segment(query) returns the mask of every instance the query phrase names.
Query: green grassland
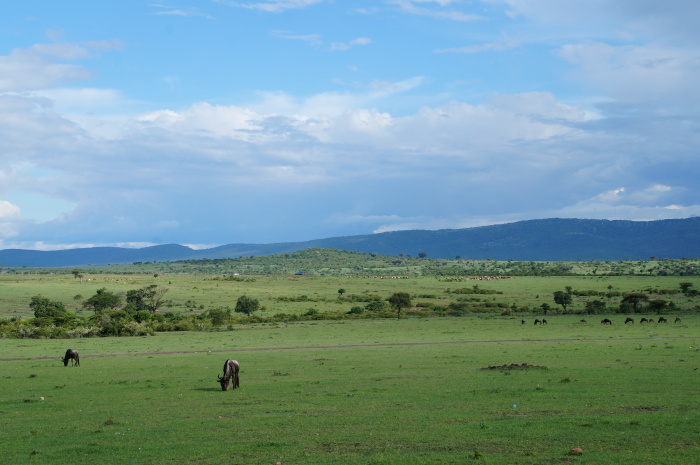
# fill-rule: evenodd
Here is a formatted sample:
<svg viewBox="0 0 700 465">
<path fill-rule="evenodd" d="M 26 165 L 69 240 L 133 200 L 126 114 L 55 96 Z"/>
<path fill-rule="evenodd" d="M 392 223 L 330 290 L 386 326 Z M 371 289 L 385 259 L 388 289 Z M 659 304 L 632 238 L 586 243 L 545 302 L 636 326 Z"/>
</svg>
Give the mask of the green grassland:
<svg viewBox="0 0 700 465">
<path fill-rule="evenodd" d="M 195 315 L 214 308 L 234 308 L 239 297 L 245 295 L 258 299 L 264 309 L 257 314 L 267 318 L 279 313 L 300 314 L 310 311 L 346 313 L 355 306 L 362 306 L 367 296 L 378 296 L 384 300 L 397 291 L 410 293 L 414 306 L 446 306 L 453 302 L 466 301 L 478 309 L 490 304 L 489 312 L 500 312 L 505 308 L 524 314 L 539 312 L 543 303 L 549 304 L 554 312 L 562 312 L 562 308 L 553 302 L 553 293 L 569 287 L 584 295 L 574 295 L 572 304 L 566 311 L 579 313 L 584 311 L 586 301 L 601 299 L 611 308 L 618 307 L 623 292 L 643 292 L 649 294 L 649 299 L 663 299 L 673 304 L 673 313 L 696 312 L 700 307 L 700 297 L 681 294 L 679 286 L 681 282 L 690 282 L 694 289 L 700 289 L 700 276 L 514 276 L 508 279 L 488 280 L 474 280 L 468 277 L 432 276 L 411 276 L 406 279 L 385 279 L 367 276 L 344 276 L 245 275 L 233 280 L 216 275 L 198 274 L 161 274 L 156 277 L 150 274 L 85 274 L 81 282 L 68 272 L 49 274 L 0 274 L 0 317 L 32 317 L 29 303 L 32 297 L 39 294 L 64 303 L 67 309 L 88 317 L 91 312 L 82 309 L 83 302 L 102 288 L 123 296 L 127 291 L 154 284 L 169 289 L 165 298 L 169 301 L 160 311 Z M 475 288 L 495 293 L 482 295 L 464 295 L 456 291 Z M 611 291 L 619 293 L 609 297 L 597 295 L 585 295 L 587 291 L 606 293 Z M 338 293 L 339 288 L 346 290 L 341 299 Z"/>
<path fill-rule="evenodd" d="M 606 465 L 625 463 L 683 465 L 695 463 L 700 455 L 700 412 L 698 408 L 700 316 L 690 314 L 678 324 L 623 325 L 623 315 L 610 315 L 613 326 L 599 325 L 598 316 L 582 324 L 580 315 L 549 315 L 547 326 L 521 325 L 520 317 L 491 315 L 461 317 L 315 321 L 235 326 L 231 331 L 160 333 L 153 337 L 40 340 L 0 339 L 0 464 L 276 464 L 463 464 L 467 463 L 514 464 L 572 463 Z M 215 379 L 227 357 L 241 361 L 241 389 L 223 393 Z M 69 346 L 81 351 L 81 367 L 64 367 L 59 358 Z M 371 281 L 375 292 L 389 292 L 408 283 Z M 523 289 L 514 279 L 495 282 L 510 293 Z M 303 292 L 330 292 L 339 282 L 327 286 L 311 284 Z M 529 363 L 530 369 L 502 369 L 502 365 Z M 574 446 L 583 448 L 582 456 L 566 456 Z M 276 292 L 300 294 L 290 290 L 291 280 Z M 69 285 L 69 281 L 50 284 L 56 288 Z M 590 285 L 608 286 L 591 279 Z M 541 291 L 535 279 L 530 285 Z"/>
</svg>

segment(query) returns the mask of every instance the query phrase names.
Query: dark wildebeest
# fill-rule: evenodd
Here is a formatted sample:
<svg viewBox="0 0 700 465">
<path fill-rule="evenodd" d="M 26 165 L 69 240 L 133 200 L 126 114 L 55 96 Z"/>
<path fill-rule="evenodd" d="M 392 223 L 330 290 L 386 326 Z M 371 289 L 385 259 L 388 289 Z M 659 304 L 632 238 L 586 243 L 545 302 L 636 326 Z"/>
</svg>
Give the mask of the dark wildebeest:
<svg viewBox="0 0 700 465">
<path fill-rule="evenodd" d="M 524 319 L 521 320 L 521 325 L 524 325 L 526 323 Z"/>
<path fill-rule="evenodd" d="M 658 323 L 667 323 L 668 319 L 664 317 L 660 317 L 658 320 Z"/>
<path fill-rule="evenodd" d="M 534 325 L 541 324 L 542 324 L 542 320 L 538 319 L 535 319 L 534 321 Z"/>
<path fill-rule="evenodd" d="M 648 319 L 643 317 L 642 319 L 641 317 L 640 324 L 643 323 L 648 323 L 651 321 L 649 320 Z"/>
<path fill-rule="evenodd" d="M 218 376 L 218 380 L 221 385 L 222 391 L 227 391 L 232 382 L 233 386 L 233 390 L 239 387 L 239 374 L 240 366 L 238 361 L 229 359 L 225 363 L 223 368 L 224 376 Z"/>
<path fill-rule="evenodd" d="M 612 322 L 610 319 L 606 318 L 602 320 L 601 319 L 601 324 L 610 324 L 611 326 Z"/>
<path fill-rule="evenodd" d="M 62 360 L 64 364 L 64 366 L 67 366 L 70 359 L 74 360 L 73 361 L 72 365 L 75 366 L 80 366 L 80 361 L 79 354 L 78 350 L 68 349 L 65 354 L 64 358 Z"/>
<path fill-rule="evenodd" d="M 624 324 L 633 323 L 634 323 L 634 319 L 630 317 L 629 317 L 625 320 Z"/>
<path fill-rule="evenodd" d="M 674 323 L 674 324 L 677 323 L 681 323 L 681 319 L 680 317 L 676 317 Z"/>
<path fill-rule="evenodd" d="M 584 319 L 581 319 L 580 322 L 582 323 L 586 323 L 588 322 Z"/>
</svg>

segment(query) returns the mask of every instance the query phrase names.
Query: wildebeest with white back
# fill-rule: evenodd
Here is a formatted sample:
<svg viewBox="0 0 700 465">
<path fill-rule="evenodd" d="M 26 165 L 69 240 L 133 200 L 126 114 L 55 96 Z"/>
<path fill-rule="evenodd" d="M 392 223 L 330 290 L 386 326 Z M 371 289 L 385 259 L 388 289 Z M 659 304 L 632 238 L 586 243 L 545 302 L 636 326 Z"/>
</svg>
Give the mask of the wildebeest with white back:
<svg viewBox="0 0 700 465">
<path fill-rule="evenodd" d="M 62 360 L 65 366 L 69 365 L 68 364 L 69 360 L 73 360 L 72 366 L 80 366 L 79 352 L 77 350 L 69 349 L 68 349 L 65 354 L 64 358 Z"/>
<path fill-rule="evenodd" d="M 238 361 L 229 359 L 225 363 L 223 368 L 224 376 L 218 376 L 218 380 L 221 385 L 222 391 L 227 391 L 232 383 L 234 389 L 239 388 L 239 377 L 240 365 Z"/>
</svg>

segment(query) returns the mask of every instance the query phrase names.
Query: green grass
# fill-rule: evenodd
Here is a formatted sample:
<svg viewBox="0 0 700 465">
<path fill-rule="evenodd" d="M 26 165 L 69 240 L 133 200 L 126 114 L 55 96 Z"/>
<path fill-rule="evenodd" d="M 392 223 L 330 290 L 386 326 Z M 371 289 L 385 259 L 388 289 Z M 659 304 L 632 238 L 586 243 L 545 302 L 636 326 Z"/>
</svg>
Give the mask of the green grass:
<svg viewBox="0 0 700 465">
<path fill-rule="evenodd" d="M 700 454 L 700 414 L 697 407 L 700 317 L 684 316 L 683 324 L 623 325 L 621 316 L 612 315 L 614 326 L 601 326 L 595 317 L 583 325 L 577 316 L 552 316 L 547 326 L 520 325 L 520 318 L 444 318 L 253 325 L 222 332 L 169 333 L 145 338 L 98 338 L 86 340 L 0 340 L 1 357 L 23 359 L 0 362 L 0 463 L 71 464 L 221 464 L 376 464 L 439 463 L 531 464 L 558 463 L 572 447 L 583 447 L 584 455 L 570 459 L 580 464 L 692 464 Z M 222 393 L 216 379 L 226 358 L 236 358 L 242 365 L 241 389 Z M 81 368 L 64 367 L 59 359 L 68 346 L 81 350 Z M 481 370 L 510 363 L 530 363 L 547 369 L 509 370 Z M 133 355 L 120 357 L 98 356 L 116 353 Z M 167 355 L 143 354 L 153 352 L 180 352 Z"/>
<path fill-rule="evenodd" d="M 678 291 L 680 282 L 691 282 L 694 289 L 700 289 L 700 276 L 622 276 L 600 277 L 582 276 L 516 277 L 492 281 L 476 281 L 463 278 L 459 282 L 447 277 L 417 276 L 399 280 L 362 277 L 306 276 L 246 276 L 244 281 L 223 281 L 212 275 L 190 274 L 161 275 L 155 279 L 152 275 L 87 274 L 82 283 L 70 274 L 22 275 L 0 274 L 0 317 L 33 317 L 28 305 L 32 297 L 39 293 L 52 300 L 60 300 L 70 310 L 89 317 L 90 312 L 82 309 L 82 302 L 104 287 L 110 292 L 125 295 L 127 291 L 155 284 L 169 289 L 165 298 L 172 301 L 172 306 L 160 310 L 194 314 L 214 308 L 234 308 L 238 298 L 244 294 L 257 299 L 265 309 L 259 315 L 270 316 L 280 313 L 300 314 L 312 309 L 319 311 L 347 312 L 356 304 L 364 307 L 365 303 L 339 300 L 338 289 L 345 289 L 344 297 L 374 294 L 386 299 L 395 292 L 407 292 L 412 295 L 413 302 L 445 306 L 463 296 L 446 292 L 453 289 L 478 287 L 496 291 L 502 294 L 475 296 L 488 301 L 500 303 L 509 308 L 514 305 L 518 308 L 527 307 L 533 311 L 546 302 L 555 312 L 562 309 L 554 303 L 552 293 L 570 286 L 575 290 L 608 291 L 608 287 L 620 292 L 650 292 L 650 299 L 659 298 L 674 302 L 680 312 L 695 311 L 700 307 L 700 297 L 688 297 L 682 294 L 657 294 L 664 289 Z M 610 307 L 619 306 L 621 296 L 608 299 L 604 297 L 576 297 L 569 310 L 582 312 L 587 300 L 601 299 Z M 307 296 L 307 301 L 287 302 L 280 298 Z"/>
</svg>

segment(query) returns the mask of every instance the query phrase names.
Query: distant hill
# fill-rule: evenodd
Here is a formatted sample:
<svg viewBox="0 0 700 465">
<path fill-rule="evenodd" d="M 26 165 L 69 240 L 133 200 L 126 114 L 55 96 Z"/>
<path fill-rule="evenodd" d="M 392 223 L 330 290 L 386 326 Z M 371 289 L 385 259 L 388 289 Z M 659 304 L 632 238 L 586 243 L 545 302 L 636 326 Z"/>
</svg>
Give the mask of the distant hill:
<svg viewBox="0 0 700 465">
<path fill-rule="evenodd" d="M 498 225 L 461 229 L 396 231 L 376 234 L 329 238 L 308 241 L 266 244 L 231 244 L 208 249 L 198 250 L 175 244 L 162 245 L 136 249 L 109 247 L 84 248 L 55 251 L 38 251 L 15 249 L 0 250 L 0 265 L 7 267 L 64 267 L 205 259 L 230 258 L 288 253 L 311 248 L 330 248 L 395 256 L 401 254 L 415 256 L 423 253 L 432 258 L 451 258 L 529 261 L 645 260 L 651 257 L 664 258 L 700 258 L 700 217 L 687 219 L 648 221 L 563 219 L 530 220 Z"/>
</svg>

